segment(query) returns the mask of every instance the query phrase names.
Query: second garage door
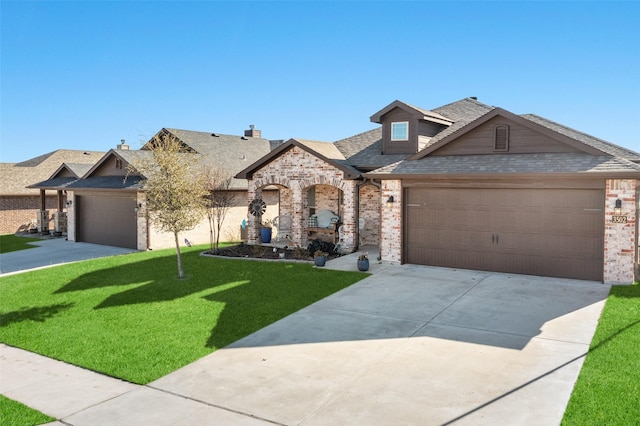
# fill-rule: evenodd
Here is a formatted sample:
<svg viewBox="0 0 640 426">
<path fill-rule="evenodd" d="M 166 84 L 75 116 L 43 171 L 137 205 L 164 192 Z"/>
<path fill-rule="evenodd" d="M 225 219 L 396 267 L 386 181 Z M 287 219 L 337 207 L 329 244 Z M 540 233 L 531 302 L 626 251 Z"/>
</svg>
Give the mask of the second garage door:
<svg viewBox="0 0 640 426">
<path fill-rule="evenodd" d="M 102 195 L 92 195 L 88 196 L 76 195 L 75 200 L 76 218 L 76 241 L 85 242 L 136 249 L 137 247 L 137 221 L 135 209 L 137 201 L 131 196 L 116 196 L 106 193 Z"/>
<path fill-rule="evenodd" d="M 404 262 L 416 264 L 592 280 L 603 280 L 603 255 L 604 191 L 599 189 L 487 189 L 453 188 L 406 188 L 405 193 L 405 207 L 406 217 Z"/>
</svg>

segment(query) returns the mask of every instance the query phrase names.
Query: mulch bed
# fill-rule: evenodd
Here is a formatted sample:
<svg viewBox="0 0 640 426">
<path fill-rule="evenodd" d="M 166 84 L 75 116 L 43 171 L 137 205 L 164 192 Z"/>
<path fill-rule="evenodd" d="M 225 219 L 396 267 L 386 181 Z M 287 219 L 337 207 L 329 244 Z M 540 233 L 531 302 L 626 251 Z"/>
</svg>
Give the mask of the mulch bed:
<svg viewBox="0 0 640 426">
<path fill-rule="evenodd" d="M 296 260 L 313 261 L 313 256 L 308 252 L 306 248 L 283 248 L 259 245 L 238 244 L 238 245 L 221 248 L 216 255 L 220 256 L 238 258 L 273 259 L 280 259 L 281 253 L 284 253 L 285 259 Z M 327 259 L 330 260 L 341 256 L 340 253 L 333 252 L 328 254 Z M 205 254 L 212 254 L 209 251 Z"/>
</svg>

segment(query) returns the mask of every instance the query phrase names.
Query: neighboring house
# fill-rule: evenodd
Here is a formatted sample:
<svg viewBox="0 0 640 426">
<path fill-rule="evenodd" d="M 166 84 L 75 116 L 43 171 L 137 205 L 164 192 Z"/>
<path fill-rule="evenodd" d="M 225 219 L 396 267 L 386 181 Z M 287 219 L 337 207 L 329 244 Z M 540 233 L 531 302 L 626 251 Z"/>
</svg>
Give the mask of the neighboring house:
<svg viewBox="0 0 640 426">
<path fill-rule="evenodd" d="M 172 234 L 162 232 L 155 228 L 148 218 L 145 208 L 144 176 L 128 170 L 130 165 L 134 167 L 141 160 L 152 155 L 145 145 L 139 150 L 131 150 L 122 142 L 118 147 L 107 152 L 88 170 L 80 176 L 74 179 L 65 172 L 63 177 L 64 167 L 46 181 L 40 182 L 32 186 L 44 190 L 66 191 L 68 219 L 67 238 L 71 241 L 86 242 L 145 250 L 172 247 L 175 243 Z M 252 128 L 242 136 L 235 136 L 175 129 L 162 129 L 159 133 L 170 133 L 182 142 L 191 155 L 195 155 L 203 166 L 226 170 L 231 177 L 247 165 L 266 154 L 281 142 L 261 138 L 260 131 Z M 241 237 L 241 226 L 247 215 L 247 181 L 233 178 L 229 190 L 235 195 L 234 202 L 226 216 L 221 233 L 221 241 L 238 241 Z M 209 234 L 208 220 L 204 219 L 197 227 L 180 236 L 195 244 L 209 243 Z M 278 204 L 278 191 L 268 191 L 266 217 L 274 217 Z"/>
<path fill-rule="evenodd" d="M 303 246 L 316 237 L 316 224 L 308 219 L 319 211 L 328 210 L 340 217 L 340 249 L 353 252 L 362 243 L 379 245 L 383 261 L 602 281 L 609 283 L 630 283 L 634 281 L 638 256 L 636 224 L 640 154 L 534 115 L 519 115 L 467 98 L 432 110 L 424 110 L 396 100 L 369 118 L 381 127 L 331 144 L 291 139 L 244 169 L 236 177 L 248 180 L 248 201 L 261 198 L 264 188 L 278 187 L 280 193 L 279 216 L 291 216 L 291 244 Z M 249 243 L 258 243 L 258 224 L 249 217 Z"/>
<path fill-rule="evenodd" d="M 59 205 L 64 205 L 64 200 L 53 194 L 42 199 L 39 189 L 29 188 L 31 184 L 48 178 L 64 163 L 92 165 L 103 156 L 105 152 L 69 150 L 61 149 L 18 163 L 0 163 L 0 234 L 9 234 L 26 231 L 33 226 L 38 227 L 41 210 L 47 212 L 43 215 L 44 221 L 40 221 L 40 230 L 44 226 L 48 229 L 53 229 L 53 212 L 58 210 Z"/>
</svg>

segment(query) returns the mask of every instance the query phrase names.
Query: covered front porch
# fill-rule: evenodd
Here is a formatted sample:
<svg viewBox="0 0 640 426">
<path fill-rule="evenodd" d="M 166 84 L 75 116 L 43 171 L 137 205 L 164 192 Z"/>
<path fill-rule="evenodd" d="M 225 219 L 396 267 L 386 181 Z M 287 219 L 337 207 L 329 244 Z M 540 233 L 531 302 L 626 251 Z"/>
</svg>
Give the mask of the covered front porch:
<svg viewBox="0 0 640 426">
<path fill-rule="evenodd" d="M 360 245 L 367 244 L 379 245 L 380 239 L 381 193 L 379 183 L 363 179 L 359 171 L 332 158 L 340 155 L 331 144 L 315 142 L 291 140 L 242 172 L 236 177 L 248 179 L 248 204 L 258 208 L 264 190 L 277 188 L 279 195 L 277 211 L 251 208 L 247 228 L 247 240 L 249 244 L 262 244 L 261 229 L 264 225 L 273 226 L 273 242 L 292 247 L 306 247 L 312 240 L 319 239 L 333 243 L 341 253 L 353 253 Z"/>
<path fill-rule="evenodd" d="M 306 247 L 311 241 L 318 239 L 329 242 L 337 246 L 340 251 L 353 252 L 357 246 L 358 231 L 356 211 L 353 207 L 356 203 L 356 181 L 327 181 L 323 179 L 314 180 L 278 182 L 250 181 L 248 197 L 250 203 L 262 199 L 262 190 L 275 184 L 279 192 L 278 211 L 270 212 L 267 207 L 261 215 L 250 212 L 248 224 L 248 244 L 262 244 L 261 227 L 266 226 L 273 226 L 272 242 L 295 247 Z"/>
</svg>

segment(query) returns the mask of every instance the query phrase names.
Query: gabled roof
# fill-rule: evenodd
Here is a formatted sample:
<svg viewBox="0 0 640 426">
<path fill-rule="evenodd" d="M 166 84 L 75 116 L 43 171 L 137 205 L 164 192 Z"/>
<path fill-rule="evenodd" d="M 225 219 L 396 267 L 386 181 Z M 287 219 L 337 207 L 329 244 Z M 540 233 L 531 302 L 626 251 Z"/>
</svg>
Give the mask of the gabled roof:
<svg viewBox="0 0 640 426">
<path fill-rule="evenodd" d="M 64 167 L 72 174 L 76 177 L 80 178 L 90 170 L 93 164 L 66 163 L 62 163 L 64 164 L 58 169 L 62 171 Z M 55 175 L 58 173 L 54 173 L 54 177 Z"/>
<path fill-rule="evenodd" d="M 144 176 L 136 172 L 132 172 L 126 176 L 120 175 L 111 176 L 97 174 L 102 166 L 109 162 L 112 157 L 117 157 L 123 161 L 123 169 L 126 169 L 130 164 L 133 168 L 137 162 L 145 161 L 151 159 L 153 155 L 152 151 L 146 150 L 111 149 L 94 165 L 79 179 L 67 185 L 66 189 L 73 190 L 86 189 L 109 190 L 140 190 L 144 188 Z M 199 154 L 191 153 L 184 153 L 184 155 L 194 156 Z"/>
<path fill-rule="evenodd" d="M 249 165 L 271 152 L 273 146 L 281 145 L 282 141 L 271 141 L 267 139 L 214 133 L 165 128 L 160 131 L 170 132 L 184 144 L 196 152 L 203 155 L 202 163 L 212 167 L 223 168 L 233 175 L 244 169 Z M 233 178 L 229 189 L 238 190 L 247 189 L 247 182 L 237 178 Z"/>
<path fill-rule="evenodd" d="M 555 131 L 500 108 L 493 108 L 490 111 L 443 137 L 442 136 L 435 141 L 432 140 L 430 144 L 422 150 L 408 158 L 411 160 L 416 160 L 422 158 L 475 129 L 492 119 L 499 116 L 510 120 L 547 136 L 560 142 L 564 143 L 584 152 L 596 155 L 607 154 L 607 152 Z"/>
<path fill-rule="evenodd" d="M 131 164 L 132 166 L 136 162 L 152 156 L 151 151 L 120 149 L 111 149 L 82 176 L 82 179 L 88 179 L 94 176 L 97 171 L 112 157 L 116 157 L 122 160 L 126 163 L 125 166 Z"/>
<path fill-rule="evenodd" d="M 0 163 L 0 195 L 4 196 L 13 195 L 38 195 L 38 189 L 31 187 L 34 183 L 43 181 L 47 179 L 60 168 L 62 163 L 73 164 L 95 164 L 105 152 L 93 151 L 69 150 L 61 149 L 17 163 Z"/>
<path fill-rule="evenodd" d="M 360 176 L 360 172 L 349 164 L 335 144 L 331 143 L 298 139 L 290 139 L 272 151 L 267 155 L 256 161 L 240 172 L 236 174 L 235 178 L 244 179 L 250 179 L 253 173 L 284 153 L 296 147 L 297 147 L 311 154 L 343 171 L 346 179 L 354 179 Z"/>
<path fill-rule="evenodd" d="M 91 164 L 87 164 L 71 163 L 72 164 L 63 163 L 47 180 L 33 184 L 28 186 L 28 188 L 47 189 L 59 189 L 66 188 L 68 185 L 81 178 L 92 166 Z"/>
<path fill-rule="evenodd" d="M 533 114 L 524 114 L 522 117 L 541 126 L 566 136 L 572 139 L 611 155 L 627 159 L 633 161 L 640 161 L 640 153 L 635 152 L 626 148 L 622 147 L 587 134 Z"/>
<path fill-rule="evenodd" d="M 405 159 L 408 155 L 404 154 L 382 155 L 382 129 L 379 127 L 336 142 L 334 143 L 347 159 L 350 165 L 364 171 L 370 171 Z M 431 112 L 447 118 L 452 124 L 447 127 L 430 139 L 426 147 L 430 146 L 467 124 L 495 108 L 484 104 L 472 98 L 466 98 L 435 109 Z M 421 114 L 427 111 L 402 103 L 416 110 Z M 389 107 L 380 111 L 386 111 Z"/>
<path fill-rule="evenodd" d="M 397 108 L 401 109 L 411 114 L 415 119 L 428 121 L 440 124 L 449 125 L 453 123 L 450 118 L 444 116 L 434 111 L 426 110 L 408 104 L 398 100 L 396 100 L 370 117 L 371 122 L 382 123 L 382 118 L 384 115 Z"/>
<path fill-rule="evenodd" d="M 139 151 L 117 150 L 112 149 L 104 155 L 99 161 L 92 165 L 88 164 L 62 164 L 50 178 L 44 181 L 31 185 L 30 188 L 64 190 L 91 189 L 140 189 L 141 185 L 142 177 L 138 175 L 129 176 L 126 180 L 124 176 L 93 176 L 93 173 L 97 170 L 114 155 L 128 162 L 133 158 L 150 154 L 150 151 L 140 155 Z"/>
</svg>

